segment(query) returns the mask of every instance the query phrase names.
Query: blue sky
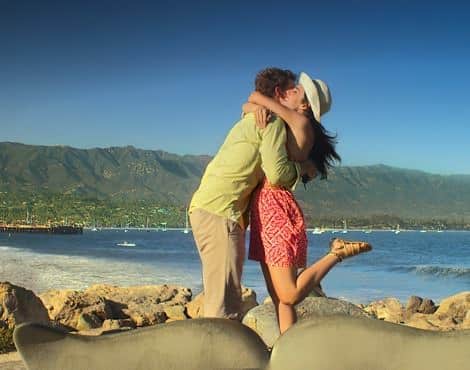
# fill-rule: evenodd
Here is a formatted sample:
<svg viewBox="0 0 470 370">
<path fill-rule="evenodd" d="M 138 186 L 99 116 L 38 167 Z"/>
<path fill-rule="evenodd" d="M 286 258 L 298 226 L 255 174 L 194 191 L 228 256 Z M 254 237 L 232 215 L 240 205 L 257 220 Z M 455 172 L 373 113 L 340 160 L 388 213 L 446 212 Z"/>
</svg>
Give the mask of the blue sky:
<svg viewBox="0 0 470 370">
<path fill-rule="evenodd" d="M 470 174 L 470 103 L 470 71 L 470 26 L 468 21 L 469 7 L 464 2 L 400 1 L 257 2 L 233 1 L 55 1 L 0 1 L 0 140 L 47 145 L 63 144 L 81 148 L 133 145 L 138 148 L 160 149 L 179 154 L 214 154 L 240 113 L 240 107 L 251 91 L 256 73 L 267 66 L 277 66 L 298 72 L 302 70 L 329 83 L 333 97 L 332 111 L 324 117 L 325 127 L 338 134 L 338 149 L 343 158 L 343 165 L 383 164 L 445 174 Z"/>
</svg>

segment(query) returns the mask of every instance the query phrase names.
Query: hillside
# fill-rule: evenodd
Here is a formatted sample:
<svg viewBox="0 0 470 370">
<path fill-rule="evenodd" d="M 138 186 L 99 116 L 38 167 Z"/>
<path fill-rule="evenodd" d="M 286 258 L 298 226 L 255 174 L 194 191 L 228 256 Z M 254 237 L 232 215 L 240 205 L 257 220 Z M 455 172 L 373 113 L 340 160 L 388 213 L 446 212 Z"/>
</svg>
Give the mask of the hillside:
<svg viewBox="0 0 470 370">
<path fill-rule="evenodd" d="M 119 200 L 149 200 L 166 202 L 178 205 L 187 204 L 192 193 L 196 188 L 205 167 L 210 160 L 209 156 L 184 156 L 158 151 L 136 149 L 132 146 L 89 149 L 79 149 L 63 146 L 37 146 L 3 142 L 0 146 L 0 191 L 17 192 L 45 192 L 67 194 L 82 197 Z M 358 217 L 387 214 L 407 218 L 425 218 L 470 219 L 470 175 L 444 176 L 380 165 L 359 167 L 337 167 L 326 181 L 315 180 L 305 191 L 301 185 L 297 191 L 298 198 L 307 213 L 323 217 Z"/>
</svg>

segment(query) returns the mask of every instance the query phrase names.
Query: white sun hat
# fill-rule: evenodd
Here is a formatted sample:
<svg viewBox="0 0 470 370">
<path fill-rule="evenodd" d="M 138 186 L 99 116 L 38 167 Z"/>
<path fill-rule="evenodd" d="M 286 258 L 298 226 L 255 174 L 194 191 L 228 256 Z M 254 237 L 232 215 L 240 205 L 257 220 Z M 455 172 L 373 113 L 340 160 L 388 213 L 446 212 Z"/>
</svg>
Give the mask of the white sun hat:
<svg viewBox="0 0 470 370">
<path fill-rule="evenodd" d="M 327 84 L 319 79 L 312 80 L 305 72 L 301 72 L 299 76 L 299 84 L 304 88 L 307 99 L 311 107 L 314 116 L 317 122 L 320 122 L 320 118 L 323 114 L 327 113 L 330 109 L 332 101 L 330 92 Z"/>
</svg>

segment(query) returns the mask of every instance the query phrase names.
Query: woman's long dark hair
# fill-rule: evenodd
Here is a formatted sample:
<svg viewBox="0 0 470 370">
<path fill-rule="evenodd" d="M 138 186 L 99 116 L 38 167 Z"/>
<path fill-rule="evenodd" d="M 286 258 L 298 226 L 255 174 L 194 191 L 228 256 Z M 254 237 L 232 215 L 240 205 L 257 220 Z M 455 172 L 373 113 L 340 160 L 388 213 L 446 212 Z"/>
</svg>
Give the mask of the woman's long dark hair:
<svg viewBox="0 0 470 370">
<path fill-rule="evenodd" d="M 323 125 L 315 120 L 312 110 L 309 108 L 306 114 L 310 120 L 314 133 L 314 144 L 309 154 L 309 159 L 313 161 L 316 167 L 317 171 L 320 175 L 320 179 L 327 179 L 329 169 L 333 167 L 334 162 L 340 162 L 341 158 L 335 148 L 337 143 L 336 136 L 327 131 Z"/>
</svg>

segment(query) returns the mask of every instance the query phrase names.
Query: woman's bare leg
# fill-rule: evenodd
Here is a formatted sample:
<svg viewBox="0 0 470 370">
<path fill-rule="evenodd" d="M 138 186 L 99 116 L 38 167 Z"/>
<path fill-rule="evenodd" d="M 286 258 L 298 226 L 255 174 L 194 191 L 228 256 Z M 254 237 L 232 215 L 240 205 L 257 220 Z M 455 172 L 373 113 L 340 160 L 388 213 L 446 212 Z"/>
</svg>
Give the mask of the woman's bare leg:
<svg viewBox="0 0 470 370">
<path fill-rule="evenodd" d="M 281 334 L 291 326 L 297 321 L 296 313 L 294 308 L 292 305 L 288 305 L 281 303 L 272 282 L 271 274 L 268 266 L 265 263 L 261 262 L 260 263 L 266 283 L 268 291 L 272 299 L 280 331 Z M 296 273 L 296 268 L 292 268 L 295 275 Z"/>
<path fill-rule="evenodd" d="M 268 292 L 272 300 L 275 310 L 276 316 L 279 323 L 279 299 L 276 293 L 272 284 L 272 280 L 267 265 L 263 262 L 260 261 L 260 265 L 264 276 Z"/>
<path fill-rule="evenodd" d="M 339 260 L 336 256 L 328 254 L 304 270 L 297 276 L 297 267 L 275 267 L 262 264 L 263 273 L 265 276 L 269 291 L 274 303 L 281 333 L 282 333 L 295 323 L 297 319 L 294 305 L 302 301 L 324 277 Z"/>
</svg>

